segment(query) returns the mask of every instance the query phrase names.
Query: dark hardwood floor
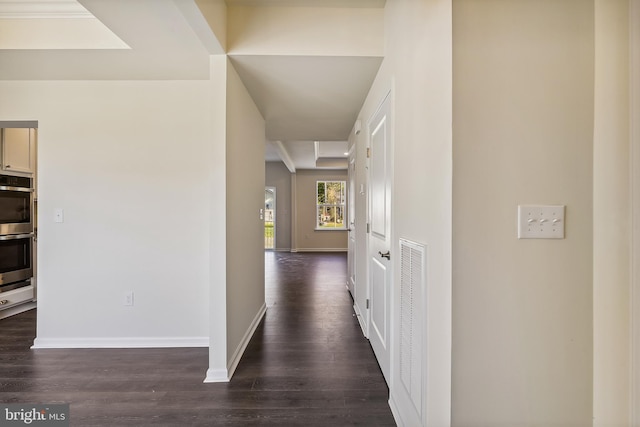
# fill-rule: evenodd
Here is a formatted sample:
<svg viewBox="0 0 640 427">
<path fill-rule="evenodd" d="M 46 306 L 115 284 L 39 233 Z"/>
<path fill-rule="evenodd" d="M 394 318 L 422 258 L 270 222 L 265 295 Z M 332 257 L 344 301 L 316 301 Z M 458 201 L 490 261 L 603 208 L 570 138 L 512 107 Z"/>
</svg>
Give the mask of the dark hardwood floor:
<svg viewBox="0 0 640 427">
<path fill-rule="evenodd" d="M 0 321 L 0 403 L 70 403 L 71 426 L 159 425 L 170 426 L 208 425 L 213 426 L 246 426 L 261 425 L 284 426 L 395 426 L 394 421 L 387 403 L 388 390 L 368 342 L 363 336 L 352 309 L 352 302 L 346 289 L 346 254 L 296 254 L 267 252 L 266 257 L 266 288 L 267 312 L 250 343 L 230 383 L 203 383 L 208 364 L 208 350 L 203 348 L 143 349 L 62 349 L 30 350 L 35 334 L 36 309 Z"/>
</svg>

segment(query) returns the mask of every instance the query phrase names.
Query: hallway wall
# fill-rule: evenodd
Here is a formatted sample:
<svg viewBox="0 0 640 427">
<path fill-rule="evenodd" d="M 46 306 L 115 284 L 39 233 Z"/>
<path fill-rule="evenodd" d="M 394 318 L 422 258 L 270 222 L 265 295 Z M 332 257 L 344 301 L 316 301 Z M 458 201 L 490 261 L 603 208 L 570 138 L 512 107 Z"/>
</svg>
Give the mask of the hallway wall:
<svg viewBox="0 0 640 427">
<path fill-rule="evenodd" d="M 226 191 L 227 233 L 226 237 L 227 281 L 227 358 L 229 365 L 237 364 L 250 335 L 265 311 L 264 222 L 258 214 L 264 207 L 265 165 L 264 158 L 265 122 L 235 70 L 227 58 L 227 119 L 226 160 L 227 164 Z"/>
<path fill-rule="evenodd" d="M 291 191 L 292 187 L 291 180 L 291 174 L 283 162 L 266 162 L 266 167 L 265 185 L 275 187 L 276 189 L 276 233 L 275 237 L 276 245 L 275 251 L 291 251 L 291 222 L 292 218 L 291 199 Z"/>
<path fill-rule="evenodd" d="M 580 0 L 537 1 L 453 0 L 454 139 L 453 236 L 453 425 L 523 426 L 528 425 L 591 425 L 593 412 L 593 272 L 593 227 L 594 25 L 594 3 Z M 566 204 L 565 240 L 517 240 L 516 223 L 517 204 Z"/>
</svg>

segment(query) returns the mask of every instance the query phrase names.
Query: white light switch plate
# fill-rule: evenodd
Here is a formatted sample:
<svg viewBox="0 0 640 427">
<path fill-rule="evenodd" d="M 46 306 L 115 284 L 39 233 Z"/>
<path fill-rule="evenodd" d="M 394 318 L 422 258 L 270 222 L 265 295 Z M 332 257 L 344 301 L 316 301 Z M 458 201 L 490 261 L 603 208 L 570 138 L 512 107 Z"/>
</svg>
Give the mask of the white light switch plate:
<svg viewBox="0 0 640 427">
<path fill-rule="evenodd" d="M 56 223 L 60 223 L 64 222 L 64 212 L 62 208 L 56 208 L 54 212 L 54 220 Z"/>
<path fill-rule="evenodd" d="M 565 209 L 565 205 L 518 205 L 518 239 L 564 239 Z"/>
</svg>

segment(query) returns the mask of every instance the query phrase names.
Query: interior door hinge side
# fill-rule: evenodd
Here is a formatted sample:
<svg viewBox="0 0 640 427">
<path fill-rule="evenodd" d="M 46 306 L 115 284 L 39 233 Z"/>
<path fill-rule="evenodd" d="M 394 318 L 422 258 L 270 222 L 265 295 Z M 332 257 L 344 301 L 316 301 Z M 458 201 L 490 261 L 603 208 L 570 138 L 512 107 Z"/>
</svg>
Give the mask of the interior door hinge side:
<svg viewBox="0 0 640 427">
<path fill-rule="evenodd" d="M 366 309 L 369 309 L 370 305 L 370 300 L 368 299 L 366 299 Z"/>
</svg>

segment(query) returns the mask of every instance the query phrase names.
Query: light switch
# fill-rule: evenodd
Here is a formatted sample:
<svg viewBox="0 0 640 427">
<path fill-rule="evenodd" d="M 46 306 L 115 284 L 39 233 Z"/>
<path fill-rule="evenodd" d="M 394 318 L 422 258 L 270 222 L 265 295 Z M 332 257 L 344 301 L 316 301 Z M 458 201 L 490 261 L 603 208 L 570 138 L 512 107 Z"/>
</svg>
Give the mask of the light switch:
<svg viewBox="0 0 640 427">
<path fill-rule="evenodd" d="M 565 209 L 565 205 L 518 205 L 518 239 L 564 239 Z"/>
<path fill-rule="evenodd" d="M 56 208 L 54 212 L 54 221 L 57 223 L 63 223 L 64 221 L 64 212 L 62 208 Z"/>
</svg>

